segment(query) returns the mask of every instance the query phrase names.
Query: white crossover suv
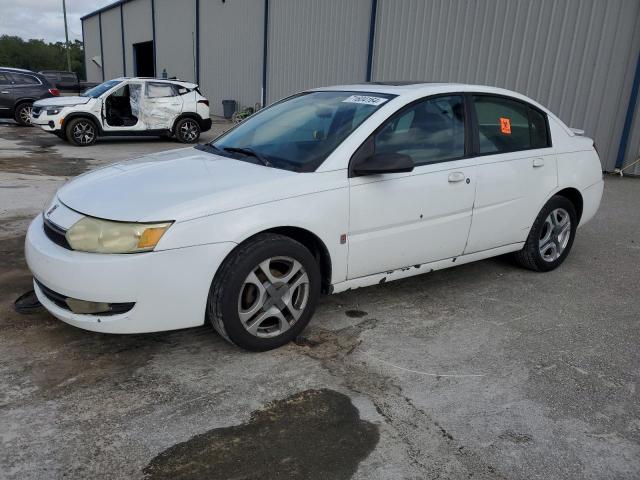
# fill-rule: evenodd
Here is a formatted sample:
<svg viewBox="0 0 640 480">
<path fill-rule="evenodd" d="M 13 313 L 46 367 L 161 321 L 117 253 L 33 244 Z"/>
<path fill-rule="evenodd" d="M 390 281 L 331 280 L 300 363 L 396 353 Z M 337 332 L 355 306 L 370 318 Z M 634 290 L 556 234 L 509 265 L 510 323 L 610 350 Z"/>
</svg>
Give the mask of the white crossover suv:
<svg viewBox="0 0 640 480">
<path fill-rule="evenodd" d="M 196 84 L 184 81 L 149 78 L 117 78 L 98 85 L 77 96 L 58 97 L 36 101 L 31 112 L 31 123 L 78 146 L 87 146 L 93 144 L 100 136 L 172 136 L 185 143 L 197 142 L 201 132 L 211 128 L 208 100 L 200 93 Z"/>
<path fill-rule="evenodd" d="M 527 269 L 546 272 L 559 266 L 570 252 L 578 227 L 591 219 L 599 207 L 603 190 L 601 165 L 592 140 L 572 130 L 547 109 L 520 94 L 496 88 L 456 84 L 384 84 L 380 83 L 324 88 L 300 93 L 263 109 L 209 144 L 145 156 L 87 173 L 63 186 L 28 229 L 25 257 L 34 276 L 34 289 L 40 301 L 53 315 L 70 324 L 90 330 L 117 333 L 148 332 L 198 326 L 207 321 L 227 340 L 248 349 L 264 350 L 280 346 L 297 336 L 310 320 L 321 292 L 332 294 L 510 253 Z"/>
</svg>

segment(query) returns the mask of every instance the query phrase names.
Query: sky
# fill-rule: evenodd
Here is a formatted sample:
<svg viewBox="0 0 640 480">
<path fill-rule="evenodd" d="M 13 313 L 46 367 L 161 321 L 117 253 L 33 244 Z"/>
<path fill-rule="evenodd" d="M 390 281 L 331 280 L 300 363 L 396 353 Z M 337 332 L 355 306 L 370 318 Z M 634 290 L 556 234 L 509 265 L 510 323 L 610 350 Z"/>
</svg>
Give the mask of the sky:
<svg viewBox="0 0 640 480">
<path fill-rule="evenodd" d="M 18 36 L 24 39 L 43 39 L 49 42 L 64 41 L 65 35 L 62 8 L 62 0 L 0 0 L 0 36 L 4 34 Z M 82 38 L 80 17 L 97 9 L 114 2 L 114 0 L 66 0 L 67 16 L 70 41 Z"/>
</svg>

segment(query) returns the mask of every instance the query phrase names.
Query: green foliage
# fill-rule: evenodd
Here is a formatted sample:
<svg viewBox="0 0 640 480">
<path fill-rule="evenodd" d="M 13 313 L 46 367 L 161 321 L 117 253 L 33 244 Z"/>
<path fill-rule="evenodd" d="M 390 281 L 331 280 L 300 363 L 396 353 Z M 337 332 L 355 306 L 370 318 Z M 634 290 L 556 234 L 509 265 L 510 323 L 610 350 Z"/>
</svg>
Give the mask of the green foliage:
<svg viewBox="0 0 640 480">
<path fill-rule="evenodd" d="M 67 70 L 66 50 L 64 42 L 47 43 L 42 40 L 33 39 L 26 41 L 16 36 L 1 35 L 0 40 L 0 66 L 29 69 L 34 71 L 51 70 Z M 83 44 L 79 39 L 70 43 L 71 70 L 77 73 L 82 79 L 84 75 L 84 65 Z"/>
</svg>

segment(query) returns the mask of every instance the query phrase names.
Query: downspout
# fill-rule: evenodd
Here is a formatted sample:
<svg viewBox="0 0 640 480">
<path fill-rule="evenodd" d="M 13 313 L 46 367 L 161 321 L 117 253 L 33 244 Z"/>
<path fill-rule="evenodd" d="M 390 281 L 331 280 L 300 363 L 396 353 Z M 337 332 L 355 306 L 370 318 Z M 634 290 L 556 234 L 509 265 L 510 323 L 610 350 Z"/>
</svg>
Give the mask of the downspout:
<svg viewBox="0 0 640 480">
<path fill-rule="evenodd" d="M 84 80 L 88 80 L 87 77 L 87 56 L 85 40 L 84 27 L 84 20 L 81 20 L 82 38 L 82 44 L 84 60 L 83 64 Z"/>
<path fill-rule="evenodd" d="M 103 83 L 105 80 L 104 65 L 103 44 L 102 28 L 101 19 L 101 13 L 98 14 L 99 20 L 99 26 L 100 48 L 101 70 L 102 78 Z"/>
<path fill-rule="evenodd" d="M 196 55 L 195 62 L 196 78 L 195 80 L 197 84 L 200 84 L 200 26 L 200 0 L 195 0 L 195 38 L 195 43 Z"/>
<path fill-rule="evenodd" d="M 632 87 L 622 132 L 619 145 L 615 167 L 616 171 L 622 169 L 628 145 L 634 114 L 636 108 L 639 90 L 640 90 L 640 52 L 639 50 Z"/>
<path fill-rule="evenodd" d="M 123 14 L 123 5 L 121 2 L 120 7 L 121 32 L 122 53 L 123 71 L 123 76 L 127 76 L 126 64 L 126 60 L 125 37 L 124 25 Z"/>
<path fill-rule="evenodd" d="M 262 107 L 266 107 L 267 95 L 267 70 L 268 48 L 268 28 L 269 6 L 269 0 L 264 0 L 264 13 L 263 36 L 263 58 L 262 81 Z"/>
<path fill-rule="evenodd" d="M 155 0 L 151 0 L 152 25 L 153 52 L 153 58 L 154 76 L 157 76 L 156 65 L 157 67 L 156 58 L 156 36 L 155 13 Z"/>
<path fill-rule="evenodd" d="M 366 73 L 366 81 L 369 82 L 371 81 L 372 73 L 372 67 L 374 50 L 375 34 L 376 21 L 377 9 L 377 0 L 371 0 L 370 26 L 369 31 L 368 51 Z"/>
</svg>

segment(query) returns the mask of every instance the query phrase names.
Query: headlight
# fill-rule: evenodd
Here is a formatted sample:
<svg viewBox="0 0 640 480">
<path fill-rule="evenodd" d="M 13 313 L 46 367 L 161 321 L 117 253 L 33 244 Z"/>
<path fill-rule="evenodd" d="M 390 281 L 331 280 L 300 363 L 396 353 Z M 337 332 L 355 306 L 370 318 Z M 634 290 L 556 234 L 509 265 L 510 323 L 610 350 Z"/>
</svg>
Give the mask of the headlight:
<svg viewBox="0 0 640 480">
<path fill-rule="evenodd" d="M 85 252 L 104 253 L 132 253 L 145 252 L 153 250 L 167 229 L 171 226 L 172 222 L 150 224 L 144 223 L 129 223 L 104 220 L 88 217 L 84 217 L 73 225 L 66 233 L 66 238 L 72 249 Z"/>
<path fill-rule="evenodd" d="M 47 115 L 56 115 L 60 113 L 64 107 L 65 106 L 47 106 L 42 108 L 46 111 Z"/>
</svg>

